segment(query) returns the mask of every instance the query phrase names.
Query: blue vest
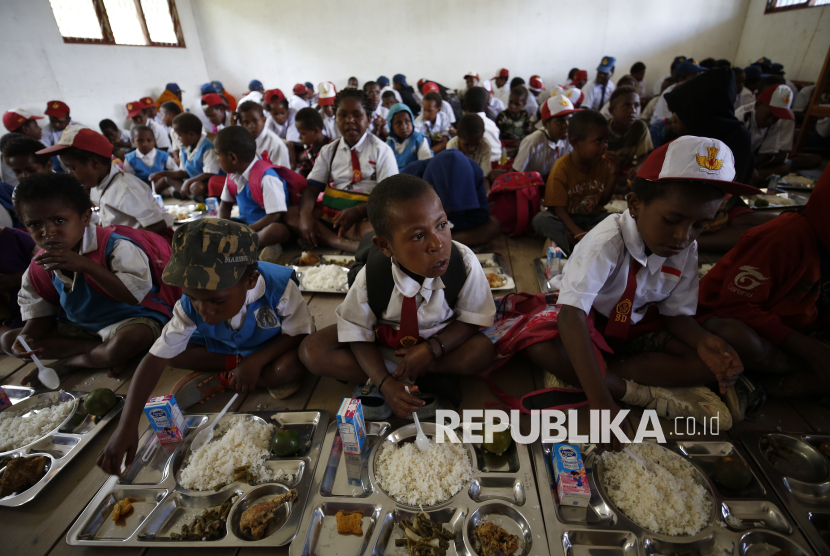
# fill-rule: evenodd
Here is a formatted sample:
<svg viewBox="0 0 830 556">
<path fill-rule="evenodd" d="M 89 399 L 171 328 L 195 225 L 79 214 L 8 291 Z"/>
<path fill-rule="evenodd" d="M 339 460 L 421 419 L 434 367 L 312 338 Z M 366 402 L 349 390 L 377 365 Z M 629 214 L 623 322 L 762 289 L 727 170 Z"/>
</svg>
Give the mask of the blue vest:
<svg viewBox="0 0 830 556">
<path fill-rule="evenodd" d="M 387 143 L 392 150 L 398 166 L 399 171 L 402 171 L 406 166 L 412 162 L 418 161 L 418 151 L 423 141 L 427 139 L 424 135 L 414 130 L 412 134 L 408 139 L 409 143 L 403 152 L 399 153 L 396 149 L 397 141 L 391 137 L 387 139 Z"/>
<path fill-rule="evenodd" d="M 266 211 L 253 200 L 249 183 L 242 190 L 237 192 L 236 202 L 239 208 L 240 217 L 246 224 L 251 225 L 266 216 Z M 286 206 L 290 206 L 290 197 L 286 183 L 277 173 L 272 167 L 264 173 L 262 177 L 269 176 L 276 177 L 282 184 L 286 201 Z"/>
<path fill-rule="evenodd" d="M 184 168 L 190 178 L 203 174 L 203 158 L 205 151 L 214 147 L 212 142 L 206 138 L 205 138 L 199 148 L 193 152 L 189 160 L 186 154 L 186 149 L 182 146 L 180 154 L 180 160 L 184 162 Z"/>
<path fill-rule="evenodd" d="M 61 319 L 70 322 L 74 325 L 93 333 L 113 324 L 132 318 L 143 317 L 150 317 L 164 324 L 170 319 L 166 315 L 139 305 L 131 305 L 106 297 L 90 285 L 83 275 L 76 277 L 74 291 L 60 281 L 56 273 L 52 272 L 52 280 L 55 287 L 60 296 L 60 302 L 65 314 Z M 109 261 L 117 240 L 131 240 L 113 232 L 108 241 L 105 252 L 107 261 Z M 152 291 L 158 291 L 158 286 L 154 285 Z"/>
<path fill-rule="evenodd" d="M 169 156 L 168 152 L 157 149 L 155 160 L 152 167 L 146 165 L 136 154 L 139 151 L 133 151 L 126 154 L 125 159 L 135 171 L 135 176 L 148 183 L 149 183 L 149 177 L 152 173 L 163 171 Z"/>
<path fill-rule="evenodd" d="M 205 345 L 209 352 L 225 354 L 240 354 L 245 358 L 260 350 L 275 337 L 281 334 L 281 322 L 276 310 L 290 279 L 297 281 L 293 269 L 279 265 L 260 261 L 257 268 L 265 281 L 265 294 L 249 305 L 243 324 L 239 330 L 234 331 L 223 322 L 217 325 L 209 325 L 204 322 L 187 295 L 182 295 L 181 302 L 182 309 L 196 325 L 196 330 L 190 338 L 191 343 Z"/>
</svg>

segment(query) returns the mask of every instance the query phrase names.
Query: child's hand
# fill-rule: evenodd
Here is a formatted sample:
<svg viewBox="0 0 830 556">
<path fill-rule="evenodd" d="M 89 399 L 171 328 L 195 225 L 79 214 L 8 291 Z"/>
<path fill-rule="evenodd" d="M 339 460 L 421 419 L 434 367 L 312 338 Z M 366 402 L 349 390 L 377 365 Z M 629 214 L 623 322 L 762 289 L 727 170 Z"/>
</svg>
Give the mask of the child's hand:
<svg viewBox="0 0 830 556">
<path fill-rule="evenodd" d="M 35 341 L 29 336 L 21 333 L 17 337 L 11 348 L 14 356 L 27 361 L 31 361 L 30 354 L 37 354 L 44 351 L 44 348 L 35 348 Z M 25 340 L 28 345 L 32 347 L 32 351 L 27 351 L 20 342 L 21 337 Z"/>
<path fill-rule="evenodd" d="M 416 397 L 406 390 L 406 385 L 396 379 L 392 378 L 384 381 L 381 394 L 382 393 L 387 401 L 394 414 L 400 418 L 404 418 L 413 413 L 418 411 L 426 402 Z M 410 390 L 417 391 L 417 387 L 410 387 Z"/>
<path fill-rule="evenodd" d="M 254 365 L 251 365 L 248 360 L 243 360 L 236 368 L 233 372 L 230 382 L 230 386 L 241 392 L 248 392 L 254 390 L 262 368 L 258 368 Z"/>
<path fill-rule="evenodd" d="M 43 253 L 34 258 L 34 262 L 42 267 L 46 270 L 66 270 L 72 272 L 84 272 L 88 267 L 91 262 L 90 259 L 86 258 L 70 249 L 60 248 L 58 249 L 48 249 Z"/>
<path fill-rule="evenodd" d="M 162 171 L 151 173 L 148 179 L 150 182 L 154 182 L 166 177 L 167 177 L 167 172 L 163 171 Z"/>
<path fill-rule="evenodd" d="M 619 159 L 616 152 L 608 151 L 602 156 L 609 168 L 616 171 L 618 168 L 619 163 Z"/>
<path fill-rule="evenodd" d="M 333 222 L 333 226 L 338 229 L 338 236 L 342 237 L 354 226 L 363 219 L 361 211 L 358 207 L 353 207 L 341 211 L 337 214 Z"/>
<path fill-rule="evenodd" d="M 313 247 L 317 247 L 320 234 L 318 227 L 311 212 L 300 211 L 300 220 L 299 224 L 301 233 L 304 239 Z"/>
<path fill-rule="evenodd" d="M 720 386 L 720 392 L 724 394 L 727 388 L 734 385 L 738 376 L 744 369 L 738 355 L 730 345 L 717 335 L 707 333 L 700 341 L 697 347 L 697 352 L 699 356 L 716 377 Z"/>
<path fill-rule="evenodd" d="M 197 180 L 194 178 L 189 178 L 182 183 L 181 189 L 181 193 L 183 197 L 191 198 L 191 189 L 194 184 Z"/>
<path fill-rule="evenodd" d="M 610 421 L 613 421 L 621 410 L 617 404 L 610 397 L 606 400 L 602 401 L 593 401 L 589 402 L 589 410 L 610 410 Z M 609 443 L 602 443 L 598 446 L 607 451 L 614 451 L 619 452 L 625 447 L 616 436 L 612 434 Z M 627 420 L 624 420 L 620 426 L 623 432 L 629 439 L 633 439 L 632 430 Z"/>
<path fill-rule="evenodd" d="M 126 459 L 125 463 L 128 468 L 134 460 L 138 445 L 139 438 L 135 430 L 130 431 L 122 429 L 120 425 L 119 426 L 105 447 L 99 454 L 96 463 L 103 471 L 107 473 L 121 476 L 121 464 L 126 454 Z"/>
<path fill-rule="evenodd" d="M 426 343 L 422 343 L 417 345 L 396 350 L 395 354 L 403 359 L 393 374 L 393 378 L 404 381 L 413 381 L 427 372 L 434 360 L 432 353 Z"/>
<path fill-rule="evenodd" d="M 449 136 L 452 138 L 456 137 L 457 133 L 456 127 L 452 126 L 449 129 Z"/>
</svg>

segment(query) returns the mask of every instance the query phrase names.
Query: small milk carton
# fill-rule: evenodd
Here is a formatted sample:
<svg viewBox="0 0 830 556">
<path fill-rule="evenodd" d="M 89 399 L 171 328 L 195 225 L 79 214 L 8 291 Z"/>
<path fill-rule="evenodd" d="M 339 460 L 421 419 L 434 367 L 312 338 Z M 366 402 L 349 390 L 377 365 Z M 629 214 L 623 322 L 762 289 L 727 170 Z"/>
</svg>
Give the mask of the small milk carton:
<svg viewBox="0 0 830 556">
<path fill-rule="evenodd" d="M 591 492 L 579 447 L 572 444 L 554 444 L 550 455 L 552 467 L 555 474 L 557 493 L 560 505 L 588 507 L 591 496 Z"/>
<path fill-rule="evenodd" d="M 0 412 L 8 408 L 12 407 L 12 403 L 8 395 L 3 387 L 0 387 Z"/>
<path fill-rule="evenodd" d="M 338 411 L 336 417 L 340 434 L 342 440 L 343 450 L 345 454 L 361 454 L 366 437 L 361 401 L 355 398 L 344 398 Z"/>
<path fill-rule="evenodd" d="M 219 199 L 215 197 L 208 197 L 205 201 L 207 216 L 212 217 L 219 217 Z"/>
<path fill-rule="evenodd" d="M 161 444 L 175 443 L 182 442 L 187 433 L 188 428 L 184 417 L 175 399 L 171 394 L 166 396 L 152 397 L 146 403 L 144 410 Z"/>
<path fill-rule="evenodd" d="M 546 252 L 546 266 L 545 275 L 548 280 L 556 275 L 561 274 L 564 263 L 565 256 L 561 248 L 557 247 L 548 246 Z"/>
</svg>

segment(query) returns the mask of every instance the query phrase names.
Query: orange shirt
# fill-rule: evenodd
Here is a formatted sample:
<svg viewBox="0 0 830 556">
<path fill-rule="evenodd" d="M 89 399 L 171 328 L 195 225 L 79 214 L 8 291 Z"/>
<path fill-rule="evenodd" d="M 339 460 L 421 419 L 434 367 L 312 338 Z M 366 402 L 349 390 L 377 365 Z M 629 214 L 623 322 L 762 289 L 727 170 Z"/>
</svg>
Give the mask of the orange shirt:
<svg viewBox="0 0 830 556">
<path fill-rule="evenodd" d="M 564 206 L 568 214 L 595 214 L 605 210 L 600 202 L 607 184 L 613 173 L 604 160 L 598 160 L 587 174 L 580 171 L 572 161 L 570 152 L 557 160 L 548 178 L 545 193 L 544 205 L 550 207 Z"/>
</svg>

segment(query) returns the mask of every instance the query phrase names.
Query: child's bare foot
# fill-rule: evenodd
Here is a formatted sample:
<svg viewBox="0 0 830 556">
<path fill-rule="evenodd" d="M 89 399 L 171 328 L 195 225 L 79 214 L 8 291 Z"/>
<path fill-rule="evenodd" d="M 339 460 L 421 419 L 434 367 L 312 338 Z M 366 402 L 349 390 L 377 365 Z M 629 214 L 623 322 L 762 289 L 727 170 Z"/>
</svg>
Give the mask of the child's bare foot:
<svg viewBox="0 0 830 556">
<path fill-rule="evenodd" d="M 20 384 L 23 386 L 28 386 L 34 388 L 38 388 L 42 386 L 42 385 L 38 379 L 38 369 L 35 367 L 26 374 L 21 380 Z"/>
<path fill-rule="evenodd" d="M 107 372 L 107 376 L 111 379 L 120 375 L 127 369 L 128 365 L 126 362 L 125 364 L 114 366 Z"/>
</svg>

